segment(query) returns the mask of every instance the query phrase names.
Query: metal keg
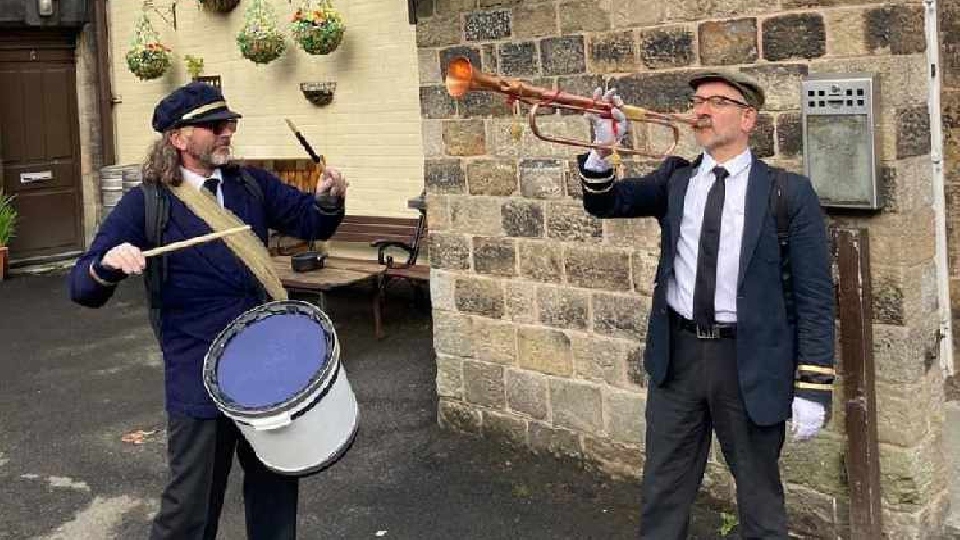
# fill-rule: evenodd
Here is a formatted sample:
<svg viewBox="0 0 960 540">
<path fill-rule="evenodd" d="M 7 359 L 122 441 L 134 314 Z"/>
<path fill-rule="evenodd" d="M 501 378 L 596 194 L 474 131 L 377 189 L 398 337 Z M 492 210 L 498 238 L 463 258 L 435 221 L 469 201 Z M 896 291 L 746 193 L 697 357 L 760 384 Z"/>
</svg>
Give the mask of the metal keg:
<svg viewBox="0 0 960 540">
<path fill-rule="evenodd" d="M 123 193 L 126 193 L 136 186 L 141 184 L 142 180 L 142 164 L 133 164 L 122 167 L 122 183 Z"/>
</svg>

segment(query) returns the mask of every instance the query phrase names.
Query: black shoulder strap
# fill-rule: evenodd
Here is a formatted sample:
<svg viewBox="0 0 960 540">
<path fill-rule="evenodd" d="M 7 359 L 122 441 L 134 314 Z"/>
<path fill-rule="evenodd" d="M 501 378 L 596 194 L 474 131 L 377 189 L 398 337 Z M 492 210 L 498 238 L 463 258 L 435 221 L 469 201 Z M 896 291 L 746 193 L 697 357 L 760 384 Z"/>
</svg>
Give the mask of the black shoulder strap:
<svg viewBox="0 0 960 540">
<path fill-rule="evenodd" d="M 774 181 L 771 191 L 770 210 L 776 221 L 777 233 L 780 256 L 781 275 L 785 306 L 789 320 L 794 321 L 794 293 L 792 285 L 792 275 L 789 248 L 789 212 L 787 198 L 785 194 L 786 186 L 786 176 L 782 170 L 777 168 L 770 168 Z"/>
<path fill-rule="evenodd" d="M 144 193 L 144 227 L 146 239 L 149 245 L 158 246 L 162 243 L 162 234 L 166 226 L 169 216 L 169 201 L 164 193 L 165 189 L 155 183 L 145 181 L 141 186 Z M 160 313 L 162 301 L 161 291 L 167 276 L 167 255 L 161 255 L 154 257 L 148 258 L 144 274 L 144 280 L 147 291 L 150 321 L 156 336 L 160 338 Z"/>
<path fill-rule="evenodd" d="M 259 202 L 263 202 L 264 198 L 262 190 L 258 182 L 248 170 L 244 167 L 240 167 L 239 172 L 245 187 L 252 196 Z"/>
</svg>

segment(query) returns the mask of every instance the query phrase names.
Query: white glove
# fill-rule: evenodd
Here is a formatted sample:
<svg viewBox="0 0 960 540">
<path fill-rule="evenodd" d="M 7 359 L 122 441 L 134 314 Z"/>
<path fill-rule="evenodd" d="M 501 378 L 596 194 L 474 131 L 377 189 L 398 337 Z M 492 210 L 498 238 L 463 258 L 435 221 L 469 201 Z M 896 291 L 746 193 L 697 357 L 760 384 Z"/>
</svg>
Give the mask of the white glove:
<svg viewBox="0 0 960 540">
<path fill-rule="evenodd" d="M 816 435 L 823 426 L 825 422 L 826 412 L 825 407 L 819 403 L 800 397 L 794 397 L 792 404 L 792 423 L 791 433 L 794 440 L 800 441 L 809 439 Z"/>
<path fill-rule="evenodd" d="M 608 102 L 614 106 L 611 112 L 613 118 L 602 118 L 598 115 L 593 113 L 585 113 L 584 117 L 590 121 L 594 132 L 594 144 L 607 144 L 620 143 L 627 132 L 628 125 L 625 115 L 620 109 L 623 105 L 623 101 L 616 93 L 616 89 L 609 89 L 605 94 L 599 86 L 594 92 L 592 98 L 596 101 Z M 604 172 L 612 168 L 605 155 L 601 155 L 597 150 L 592 150 L 583 166 L 588 170 L 599 172 Z"/>
</svg>

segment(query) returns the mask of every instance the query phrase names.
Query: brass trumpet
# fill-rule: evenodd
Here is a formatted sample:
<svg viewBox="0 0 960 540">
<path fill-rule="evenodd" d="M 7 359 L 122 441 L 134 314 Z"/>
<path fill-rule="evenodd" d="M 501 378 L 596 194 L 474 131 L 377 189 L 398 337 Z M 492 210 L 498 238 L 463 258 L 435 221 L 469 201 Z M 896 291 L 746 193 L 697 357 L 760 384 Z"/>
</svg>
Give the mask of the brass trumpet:
<svg viewBox="0 0 960 540">
<path fill-rule="evenodd" d="M 680 133 L 677 125 L 687 125 L 691 127 L 704 127 L 697 119 L 683 115 L 660 113 L 625 104 L 621 109 L 628 121 L 660 125 L 670 129 L 673 136 L 673 143 L 664 153 L 658 154 L 633 149 L 614 144 L 605 145 L 589 143 L 567 138 L 545 136 L 539 129 L 536 122 L 537 110 L 540 106 L 597 114 L 600 118 L 612 118 L 612 106 L 608 103 L 560 91 L 533 86 L 518 80 L 481 72 L 474 69 L 469 59 L 461 56 L 451 60 L 447 67 L 445 82 L 446 89 L 453 98 L 458 99 L 470 91 L 485 91 L 506 94 L 510 99 L 525 103 L 532 106 L 528 114 L 530 129 L 535 136 L 545 141 L 586 148 L 606 149 L 622 154 L 642 155 L 662 157 L 671 153 L 679 142 Z"/>
</svg>

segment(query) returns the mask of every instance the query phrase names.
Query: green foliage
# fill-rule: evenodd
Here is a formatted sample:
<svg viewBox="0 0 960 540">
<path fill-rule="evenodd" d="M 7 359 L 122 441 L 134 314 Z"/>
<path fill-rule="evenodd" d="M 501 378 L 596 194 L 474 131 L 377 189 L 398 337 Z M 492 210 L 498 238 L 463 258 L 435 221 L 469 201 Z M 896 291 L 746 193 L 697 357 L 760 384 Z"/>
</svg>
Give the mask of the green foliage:
<svg viewBox="0 0 960 540">
<path fill-rule="evenodd" d="M 14 236 L 17 218 L 17 212 L 13 204 L 14 196 L 5 196 L 0 191 L 0 246 L 6 246 Z"/>
<path fill-rule="evenodd" d="M 738 517 L 735 515 L 723 512 L 721 515 L 721 523 L 718 529 L 719 534 L 723 537 L 727 537 L 738 525 Z"/>
</svg>

